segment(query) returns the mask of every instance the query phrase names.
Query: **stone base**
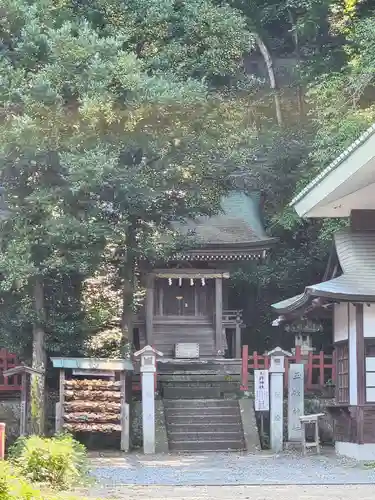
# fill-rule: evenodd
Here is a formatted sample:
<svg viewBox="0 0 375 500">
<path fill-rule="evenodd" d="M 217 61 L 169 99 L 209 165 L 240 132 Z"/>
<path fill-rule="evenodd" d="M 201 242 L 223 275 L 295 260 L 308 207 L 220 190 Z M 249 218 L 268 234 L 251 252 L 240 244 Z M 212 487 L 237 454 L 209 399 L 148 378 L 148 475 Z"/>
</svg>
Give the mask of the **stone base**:
<svg viewBox="0 0 375 500">
<path fill-rule="evenodd" d="M 361 461 L 366 460 L 375 460 L 375 444 L 371 443 L 359 444 L 347 442 L 341 442 L 337 441 L 335 444 L 335 449 L 337 454 L 351 458 Z"/>
</svg>

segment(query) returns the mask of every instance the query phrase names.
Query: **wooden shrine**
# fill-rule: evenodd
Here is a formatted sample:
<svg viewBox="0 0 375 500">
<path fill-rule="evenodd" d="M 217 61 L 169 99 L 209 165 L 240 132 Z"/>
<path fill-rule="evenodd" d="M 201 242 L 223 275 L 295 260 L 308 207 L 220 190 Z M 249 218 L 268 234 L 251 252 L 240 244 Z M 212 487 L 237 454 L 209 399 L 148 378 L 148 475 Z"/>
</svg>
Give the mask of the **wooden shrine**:
<svg viewBox="0 0 375 500">
<path fill-rule="evenodd" d="M 335 404 L 329 409 L 335 421 L 334 431 L 336 452 L 356 459 L 375 460 L 375 250 L 375 124 L 367 130 L 334 161 L 328 166 L 291 201 L 299 216 L 306 218 L 345 218 L 350 224 L 334 234 L 334 247 L 332 272 L 330 276 L 326 274 L 321 282 L 307 286 L 301 294 L 273 305 L 279 316 L 278 323 L 298 317 L 312 315 L 317 310 L 330 310 L 333 314 L 333 340 L 336 356 L 336 389 Z"/>
<path fill-rule="evenodd" d="M 150 344 L 165 354 L 164 360 L 186 357 L 190 358 L 188 351 L 192 353 L 191 358 L 200 359 L 241 358 L 241 329 L 244 325 L 242 321 L 242 311 L 232 309 L 229 282 L 231 263 L 264 258 L 267 249 L 277 241 L 265 233 L 261 220 L 259 198 L 239 192 L 233 192 L 222 200 L 222 213 L 212 217 L 203 217 L 176 226 L 176 230 L 191 240 L 192 246 L 175 255 L 166 262 L 157 263 L 152 267 L 145 263 L 141 270 L 141 279 L 146 290 L 145 305 L 136 317 L 133 342 L 138 350 Z"/>
<path fill-rule="evenodd" d="M 126 375 L 134 369 L 131 360 L 117 359 L 85 358 L 51 358 L 54 368 L 60 369 L 59 396 L 59 402 L 56 406 L 56 434 L 65 430 L 73 433 L 84 432 L 95 433 L 93 432 L 107 433 L 116 432 L 120 433 L 120 450 L 129 451 L 129 407 L 126 390 Z"/>
</svg>

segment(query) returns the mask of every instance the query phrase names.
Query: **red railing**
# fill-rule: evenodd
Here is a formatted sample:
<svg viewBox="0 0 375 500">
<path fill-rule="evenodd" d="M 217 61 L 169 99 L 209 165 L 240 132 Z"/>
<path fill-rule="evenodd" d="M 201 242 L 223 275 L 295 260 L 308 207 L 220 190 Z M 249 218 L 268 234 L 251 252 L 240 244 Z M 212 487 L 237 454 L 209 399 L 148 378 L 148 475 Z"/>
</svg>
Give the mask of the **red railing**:
<svg viewBox="0 0 375 500">
<path fill-rule="evenodd" d="M 286 389 L 288 385 L 288 374 L 289 364 L 294 363 L 305 363 L 305 389 L 310 390 L 321 388 L 325 386 L 330 380 L 333 384 L 336 378 L 335 367 L 335 353 L 328 355 L 321 351 L 317 354 L 309 352 L 307 356 L 302 356 L 301 349 L 298 345 L 295 351 L 295 355 L 289 357 L 285 357 L 285 367 L 284 382 Z M 248 390 L 249 373 L 252 373 L 254 369 L 269 369 L 270 365 L 270 357 L 267 355 L 259 355 L 255 350 L 249 357 L 248 346 L 244 345 L 242 349 L 242 390 Z"/>
<path fill-rule="evenodd" d="M 20 365 L 15 354 L 10 353 L 5 349 L 0 349 L 0 392 L 4 392 L 21 391 L 21 376 L 17 375 L 10 377 L 4 377 L 2 372 L 13 367 Z"/>
</svg>

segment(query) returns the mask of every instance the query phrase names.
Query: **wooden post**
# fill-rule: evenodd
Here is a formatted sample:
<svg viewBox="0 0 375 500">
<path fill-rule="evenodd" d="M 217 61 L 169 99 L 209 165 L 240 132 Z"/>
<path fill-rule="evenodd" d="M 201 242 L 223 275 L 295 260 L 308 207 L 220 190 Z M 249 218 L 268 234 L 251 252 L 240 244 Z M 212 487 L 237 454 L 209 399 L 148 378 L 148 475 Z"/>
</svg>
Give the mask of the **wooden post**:
<svg viewBox="0 0 375 500">
<path fill-rule="evenodd" d="M 124 371 L 120 372 L 121 392 L 121 444 L 120 442 L 121 451 L 128 452 L 129 450 L 129 406 L 126 402 L 126 376 Z"/>
<path fill-rule="evenodd" d="M 307 373 L 307 387 L 308 389 L 312 387 L 313 366 L 313 355 L 311 351 L 308 354 Z"/>
<path fill-rule="evenodd" d="M 5 434 L 6 424 L 4 423 L 0 423 L 0 460 L 4 460 L 5 454 Z"/>
<path fill-rule="evenodd" d="M 215 278 L 215 351 L 216 349 L 215 355 L 224 355 L 223 346 L 223 327 L 222 316 L 223 312 L 222 301 L 222 278 Z"/>
<path fill-rule="evenodd" d="M 24 371 L 21 376 L 21 386 L 20 421 L 20 436 L 26 436 L 27 432 L 27 375 L 26 371 Z"/>
<path fill-rule="evenodd" d="M 241 358 L 241 330 L 240 326 L 239 321 L 236 322 L 235 339 L 235 358 L 237 358 L 237 359 Z"/>
<path fill-rule="evenodd" d="M 154 299 L 154 278 L 150 274 L 147 278 L 146 301 L 146 345 L 151 345 L 153 341 L 153 333 Z"/>
<path fill-rule="evenodd" d="M 324 351 L 320 351 L 319 356 L 319 383 L 320 387 L 324 387 L 325 382 L 324 379 L 324 361 L 325 363 Z"/>
<path fill-rule="evenodd" d="M 244 345 L 242 349 L 242 359 L 241 380 L 242 384 L 241 386 L 241 390 L 247 391 L 248 389 L 248 345 Z"/>
<path fill-rule="evenodd" d="M 55 432 L 60 434 L 63 430 L 64 416 L 64 401 L 65 379 L 65 371 L 64 369 L 60 369 L 59 384 L 59 402 L 56 406 L 56 427 Z"/>
</svg>

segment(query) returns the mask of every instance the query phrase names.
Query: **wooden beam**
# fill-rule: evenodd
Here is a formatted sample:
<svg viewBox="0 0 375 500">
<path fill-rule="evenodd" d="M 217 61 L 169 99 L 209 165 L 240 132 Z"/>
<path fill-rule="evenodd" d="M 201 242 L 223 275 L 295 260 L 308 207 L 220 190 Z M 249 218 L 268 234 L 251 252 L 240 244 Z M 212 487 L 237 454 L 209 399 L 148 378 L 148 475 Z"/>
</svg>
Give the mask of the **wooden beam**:
<svg viewBox="0 0 375 500">
<path fill-rule="evenodd" d="M 146 300 L 146 345 L 152 345 L 153 339 L 153 329 L 154 307 L 154 278 L 151 274 L 147 277 Z"/>
<path fill-rule="evenodd" d="M 222 301 L 222 278 L 215 278 L 215 351 L 216 349 L 215 355 L 224 355 L 223 348 L 223 327 L 222 316 L 223 312 Z"/>
<path fill-rule="evenodd" d="M 198 279 L 205 278 L 207 279 L 224 278 L 228 279 L 230 277 L 230 273 L 227 271 L 216 269 L 207 270 L 203 269 L 191 269 L 156 269 L 152 272 L 152 276 L 159 278 L 172 278 L 179 279 L 177 278 Z"/>
</svg>

